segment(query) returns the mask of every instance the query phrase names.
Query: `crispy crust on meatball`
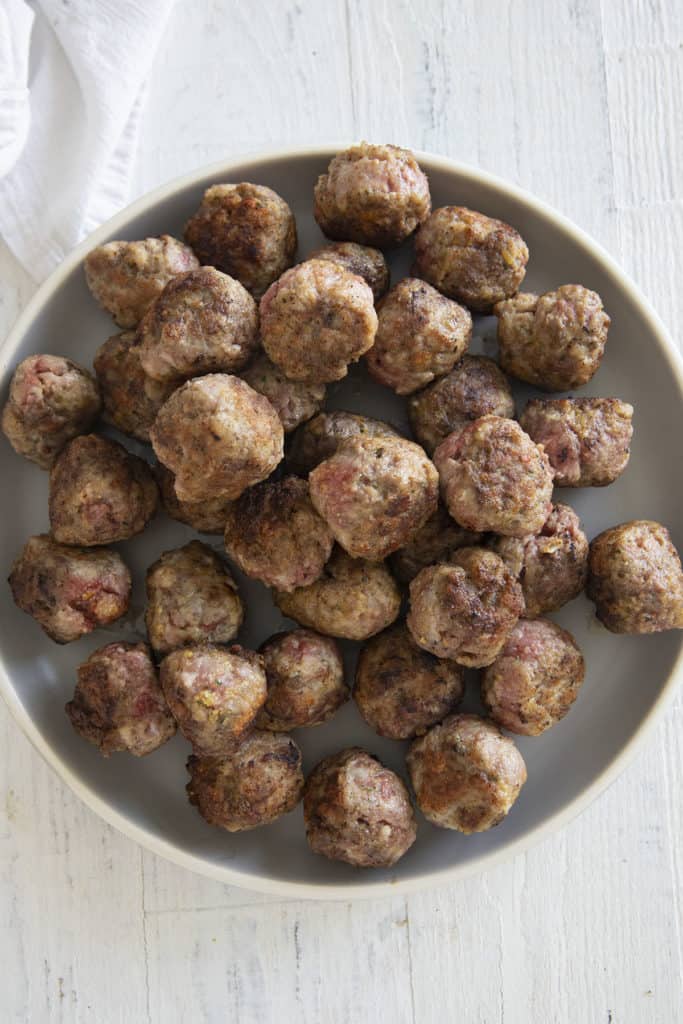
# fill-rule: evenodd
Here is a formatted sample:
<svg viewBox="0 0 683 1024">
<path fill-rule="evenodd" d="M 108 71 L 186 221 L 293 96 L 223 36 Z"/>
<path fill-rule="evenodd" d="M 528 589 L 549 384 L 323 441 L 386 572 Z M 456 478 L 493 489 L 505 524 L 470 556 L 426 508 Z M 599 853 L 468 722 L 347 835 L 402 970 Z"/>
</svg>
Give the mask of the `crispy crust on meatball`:
<svg viewBox="0 0 683 1024">
<path fill-rule="evenodd" d="M 344 681 L 344 669 L 340 648 L 334 640 L 307 629 L 299 629 L 274 635 L 259 648 L 264 661 L 268 687 L 268 696 L 256 722 L 258 728 L 279 731 L 318 725 L 330 718 L 349 697 L 349 690 Z"/>
<path fill-rule="evenodd" d="M 375 302 L 379 300 L 388 290 L 390 279 L 390 271 L 383 253 L 378 249 L 351 242 L 342 241 L 329 244 L 315 250 L 309 254 L 308 259 L 319 259 L 328 260 L 341 266 L 366 281 L 372 290 Z"/>
<path fill-rule="evenodd" d="M 321 408 L 325 398 L 325 385 L 291 380 L 263 353 L 240 374 L 248 385 L 268 399 L 280 418 L 286 434 L 292 431 L 315 415 Z"/>
<path fill-rule="evenodd" d="M 126 331 L 109 338 L 97 351 L 93 363 L 101 391 L 104 409 L 103 418 L 121 431 L 144 442 L 149 442 L 149 430 L 160 408 L 180 382 L 175 380 L 162 382 L 149 377 L 144 371 L 140 362 L 140 349 L 136 342 L 136 334 L 132 331 Z"/>
<path fill-rule="evenodd" d="M 287 453 L 287 466 L 298 475 L 306 475 L 321 462 L 333 456 L 344 441 L 354 436 L 375 437 L 396 437 L 400 436 L 393 427 L 382 421 L 340 410 L 333 410 L 320 413 L 297 430 L 293 437 Z"/>
<path fill-rule="evenodd" d="M 400 582 L 409 583 L 421 569 L 439 562 L 448 562 L 454 552 L 460 548 L 476 545 L 481 539 L 481 534 L 465 530 L 454 521 L 440 502 L 435 512 L 412 537 L 410 541 L 391 556 L 390 562 L 393 573 Z"/>
<path fill-rule="evenodd" d="M 223 535 L 225 524 L 232 502 L 226 498 L 206 499 L 196 502 L 185 502 L 178 499 L 175 490 L 175 475 L 159 462 L 154 467 L 154 473 L 160 492 L 162 503 L 168 516 L 201 532 L 209 534 Z"/>
</svg>

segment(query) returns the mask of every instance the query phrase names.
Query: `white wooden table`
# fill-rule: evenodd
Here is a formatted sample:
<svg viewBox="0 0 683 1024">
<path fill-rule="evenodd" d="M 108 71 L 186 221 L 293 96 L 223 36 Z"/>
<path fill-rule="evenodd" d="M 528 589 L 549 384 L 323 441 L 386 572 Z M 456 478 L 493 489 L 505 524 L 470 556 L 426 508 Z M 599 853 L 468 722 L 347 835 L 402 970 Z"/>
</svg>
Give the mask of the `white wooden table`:
<svg viewBox="0 0 683 1024">
<path fill-rule="evenodd" d="M 0 1021 L 264 1022 L 441 1022 L 672 1024 L 683 1019 L 681 922 L 683 893 L 683 705 L 679 697 L 647 747 L 611 790 L 561 834 L 481 878 L 394 902 L 318 904 L 274 900 L 197 878 L 143 851 L 94 817 L 47 769 L 0 705 Z M 135 187 L 138 192 L 203 163 L 259 148 L 343 138 L 391 141 L 450 155 L 517 181 L 568 214 L 608 248 L 640 284 L 676 335 L 683 317 L 683 5 L 680 0 L 394 0 L 306 0 L 253 4 L 232 0 L 180 0 L 159 53 L 146 114 Z M 0 250 L 0 332 L 5 333 L 34 288 L 5 250 Z"/>
</svg>

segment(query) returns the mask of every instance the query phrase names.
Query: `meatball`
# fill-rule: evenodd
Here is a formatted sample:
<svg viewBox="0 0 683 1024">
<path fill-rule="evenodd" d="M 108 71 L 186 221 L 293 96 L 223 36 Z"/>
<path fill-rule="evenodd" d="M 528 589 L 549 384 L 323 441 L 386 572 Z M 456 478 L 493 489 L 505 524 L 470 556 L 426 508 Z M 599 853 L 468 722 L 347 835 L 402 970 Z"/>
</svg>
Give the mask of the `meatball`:
<svg viewBox="0 0 683 1024">
<path fill-rule="evenodd" d="M 318 178 L 314 191 L 314 217 L 326 236 L 333 239 L 346 240 L 380 248 L 397 246 L 409 237 L 430 213 L 431 203 L 428 179 L 410 151 L 391 145 L 374 145 L 362 142 L 336 155 L 329 164 L 327 172 Z"/>
<path fill-rule="evenodd" d="M 233 753 L 221 757 L 191 756 L 187 764 L 190 780 L 187 786 L 189 799 L 208 823 L 225 829 L 230 832 L 242 831 L 269 824 L 294 809 L 301 799 L 304 783 L 301 752 L 296 744 L 289 736 L 259 731 L 254 731 L 243 739 Z"/>
<path fill-rule="evenodd" d="M 432 824 L 470 834 L 484 831 L 500 823 L 510 810 L 527 778 L 526 767 L 522 756 L 511 739 L 503 735 L 493 723 L 471 714 L 456 714 L 434 727 L 424 736 L 413 741 L 407 756 L 407 766 L 419 809 Z"/>
<path fill-rule="evenodd" d="M 197 270 L 175 277 L 147 311 L 138 328 L 139 359 L 143 369 L 150 377 L 159 381 L 169 381 L 219 372 L 228 373 L 243 369 L 258 348 L 257 308 L 253 299 L 239 282 L 211 267 L 202 267 Z"/>
<path fill-rule="evenodd" d="M 194 753 L 211 757 L 224 757 L 233 751 L 251 728 L 258 713 L 266 698 L 266 679 L 261 656 L 234 644 L 231 648 L 204 646 L 192 646 L 173 651 L 164 658 L 160 667 L 160 679 L 165 697 L 183 735 L 192 745 Z"/>
<path fill-rule="evenodd" d="M 149 442 L 149 431 L 162 405 L 179 384 L 177 380 L 158 381 L 148 376 L 140 364 L 140 348 L 135 342 L 135 332 L 127 331 L 109 338 L 97 351 L 93 362 L 100 387 L 104 406 L 104 419 L 121 431 L 144 442 Z"/>
<path fill-rule="evenodd" d="M 349 690 L 344 681 L 344 667 L 339 647 L 333 639 L 305 629 L 298 629 L 272 636 L 260 649 L 264 662 L 268 687 L 266 702 L 257 719 L 257 728 L 277 731 L 319 725 L 328 719 L 349 697 Z"/>
<path fill-rule="evenodd" d="M 508 635 L 525 610 L 521 587 L 500 557 L 491 551 L 476 546 L 455 551 L 449 564 L 438 564 L 423 569 L 410 584 L 410 608 L 407 620 L 408 629 L 418 645 L 438 657 L 450 659 L 469 667 L 481 667 L 489 664 L 497 657 Z"/>
<path fill-rule="evenodd" d="M 64 445 L 75 436 L 88 430 L 100 412 L 101 402 L 98 387 L 91 375 L 77 364 L 65 358 L 51 355 L 28 356 L 16 367 L 10 386 L 9 399 L 4 408 L 2 416 L 2 429 L 15 451 L 44 469 L 49 469 Z"/>
<path fill-rule="evenodd" d="M 237 377 L 225 374 L 213 374 L 186 383 L 173 393 L 161 409 L 150 432 L 150 439 L 158 459 L 175 474 L 175 493 L 182 502 L 198 502 L 208 499 L 236 499 L 244 490 L 268 477 L 283 457 L 284 432 L 279 417 L 269 402 Z"/>
<path fill-rule="evenodd" d="M 405 278 L 394 287 L 378 306 L 378 326 L 375 342 L 366 357 L 369 372 L 375 380 L 402 395 L 410 394 L 451 369 L 463 355 L 471 341 L 472 319 L 468 310 L 442 295 L 430 285 L 415 278 Z"/>
<path fill-rule="evenodd" d="M 151 646 L 158 655 L 163 655 L 179 647 L 204 643 L 228 643 L 235 637 L 243 622 L 244 612 L 236 584 L 222 560 L 210 547 L 198 541 L 192 541 L 183 547 L 165 552 L 147 571 L 146 584 L 148 603 L 146 613 L 146 625 Z"/>
<path fill-rule="evenodd" d="M 317 249 L 309 255 L 308 259 L 323 259 L 337 264 L 365 280 L 372 290 L 375 303 L 388 291 L 390 279 L 390 272 L 385 258 L 380 250 L 352 242 L 342 242 L 330 244 Z"/>
<path fill-rule="evenodd" d="M 417 646 L 403 623 L 392 627 L 368 641 L 360 653 L 357 665 L 353 695 L 362 716 L 379 735 L 398 740 L 408 739 L 421 734 L 455 710 L 462 698 L 464 690 L 464 672 L 456 662 L 439 659 Z"/>
<path fill-rule="evenodd" d="M 438 498 L 438 475 L 435 468 L 419 446 L 400 438 L 354 437 L 345 442 L 332 457 L 319 464 L 309 475 L 311 501 L 328 524 L 338 543 L 352 556 L 378 561 L 404 545 L 436 510 Z"/>
<path fill-rule="evenodd" d="M 328 635 L 354 640 L 363 640 L 382 630 L 396 619 L 400 611 L 401 597 L 397 585 L 384 565 L 352 558 L 340 548 L 335 548 L 321 578 L 309 586 L 299 588 L 292 592 L 275 592 L 275 600 L 280 611 L 300 624 Z"/>
<path fill-rule="evenodd" d="M 377 758 L 354 746 L 322 760 L 307 778 L 304 790 L 304 818 L 308 842 L 313 852 L 360 867 L 391 867 L 405 854 L 415 840 L 417 831 L 415 817 L 406 786 L 399 776 L 381 764 Z"/>
<path fill-rule="evenodd" d="M 372 291 L 365 281 L 329 260 L 312 259 L 292 268 L 270 286 L 260 302 L 261 331 L 263 347 L 270 358 L 291 380 L 322 384 L 341 379 L 347 375 L 349 363 L 356 362 L 373 344 L 377 328 L 377 316 L 374 308 Z"/>
<path fill-rule="evenodd" d="M 173 277 L 196 269 L 200 265 L 189 247 L 168 235 L 136 241 L 111 241 L 92 250 L 85 259 L 84 266 L 87 284 L 94 297 L 106 311 L 110 313 L 118 325 L 125 329 L 135 327 L 151 304 Z"/>
<path fill-rule="evenodd" d="M 614 398 L 567 398 L 529 401 L 520 419 L 521 426 L 536 443 L 543 446 L 555 475 L 554 485 L 562 487 L 606 486 L 618 478 L 625 468 L 629 460 L 632 426 L 633 406 Z"/>
<path fill-rule="evenodd" d="M 290 380 L 265 354 L 261 354 L 241 375 L 248 385 L 268 399 L 280 418 L 285 433 L 290 432 L 315 415 L 321 408 L 325 398 L 326 389 L 324 385 Z"/>
<path fill-rule="evenodd" d="M 494 311 L 498 319 L 498 338 L 500 363 L 504 370 L 511 375 L 546 391 L 565 391 L 584 385 L 594 376 L 602 360 L 610 322 L 599 295 L 580 285 L 566 285 L 540 296 L 530 293 L 523 293 L 497 304 Z"/>
<path fill-rule="evenodd" d="M 397 578 L 404 583 L 409 583 L 421 569 L 438 562 L 449 562 L 454 551 L 462 547 L 476 545 L 481 540 L 481 535 L 466 530 L 457 525 L 440 502 L 435 512 L 412 537 L 409 542 L 391 556 L 391 568 Z"/>
<path fill-rule="evenodd" d="M 589 546 L 578 516 L 568 505 L 555 504 L 539 534 L 522 537 L 496 537 L 491 542 L 492 549 L 501 557 L 522 587 L 525 601 L 525 618 L 532 618 L 558 610 L 581 593 L 585 587 Z"/>
<path fill-rule="evenodd" d="M 341 443 L 349 438 L 358 436 L 369 437 L 399 437 L 398 432 L 388 424 L 382 421 L 340 410 L 322 412 L 300 428 L 293 437 L 287 455 L 287 464 L 293 472 L 305 476 L 321 462 L 335 454 Z"/>
<path fill-rule="evenodd" d="M 138 757 L 144 756 L 156 750 L 176 733 L 176 724 L 167 706 L 148 647 L 143 643 L 114 642 L 97 649 L 78 669 L 78 680 L 73 698 L 66 706 L 65 710 L 75 730 L 85 739 L 97 746 L 105 757 L 117 751 L 126 751 Z"/>
<path fill-rule="evenodd" d="M 206 190 L 197 213 L 189 220 L 185 228 L 185 238 L 203 264 L 207 264 L 238 280 L 257 299 L 292 264 L 297 246 L 297 235 L 295 219 L 290 207 L 276 192 L 265 186 L 245 182 L 237 184 L 216 184 Z"/>
<path fill-rule="evenodd" d="M 683 627 L 683 571 L 679 555 L 666 528 L 655 521 L 635 520 L 611 528 L 598 535 L 590 545 L 588 572 L 587 595 L 595 603 L 597 617 L 613 633 L 639 634 L 652 633 Z"/>
<path fill-rule="evenodd" d="M 494 415 L 506 418 L 514 418 L 515 410 L 514 399 L 507 379 L 493 360 L 483 356 L 465 355 L 449 373 L 411 398 L 409 404 L 409 415 L 413 431 L 420 444 L 431 454 L 448 435 L 461 430 L 471 421 L 486 415 Z"/>
<path fill-rule="evenodd" d="M 157 462 L 154 471 L 164 508 L 169 517 L 188 525 L 200 532 L 222 535 L 232 502 L 224 498 L 207 498 L 201 501 L 189 502 L 179 500 L 175 491 L 175 478 L 173 473 L 161 464 Z"/>
<path fill-rule="evenodd" d="M 461 526 L 474 531 L 491 531 L 507 536 L 522 536 L 539 532 L 550 513 L 553 484 L 553 475 L 549 460 L 542 447 L 535 444 L 515 421 L 498 416 L 488 415 L 475 420 L 460 431 L 448 436 L 434 452 L 434 461 L 439 473 L 443 497 L 450 513 Z"/>
<path fill-rule="evenodd" d="M 506 223 L 463 207 L 447 206 L 435 210 L 419 229 L 415 242 L 415 274 L 429 282 L 446 295 L 480 313 L 489 313 L 496 303 L 515 294 L 525 275 L 529 254 L 527 246 L 517 231 Z"/>
<path fill-rule="evenodd" d="M 549 620 L 540 618 L 532 620 L 520 620 L 509 635 L 502 650 L 496 659 L 482 674 L 481 695 L 491 717 L 499 726 L 517 734 L 535 736 L 545 731 L 565 716 L 576 699 L 584 679 L 585 665 L 581 651 L 570 633 Z"/>
<path fill-rule="evenodd" d="M 131 588 L 131 574 L 118 554 L 105 548 L 94 549 L 80 548 L 59 544 L 46 534 L 30 537 L 12 568 L 8 579 L 14 601 L 21 610 L 32 616 L 50 638 L 62 645 L 75 640 L 99 627 L 119 619 L 128 610 Z"/>
</svg>

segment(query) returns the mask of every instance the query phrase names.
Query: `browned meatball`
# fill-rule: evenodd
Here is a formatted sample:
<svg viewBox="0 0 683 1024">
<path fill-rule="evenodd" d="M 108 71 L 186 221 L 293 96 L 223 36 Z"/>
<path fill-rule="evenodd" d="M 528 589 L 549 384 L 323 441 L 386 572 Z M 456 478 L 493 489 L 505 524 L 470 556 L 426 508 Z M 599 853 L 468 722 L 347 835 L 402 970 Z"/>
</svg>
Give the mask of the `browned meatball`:
<svg viewBox="0 0 683 1024">
<path fill-rule="evenodd" d="M 12 567 L 9 578 L 13 599 L 20 609 L 33 617 L 49 637 L 61 645 L 70 642 L 118 619 L 128 610 L 131 588 L 131 575 L 117 552 L 104 548 L 94 549 L 80 548 L 59 544 L 46 534 L 30 538 Z"/>
<path fill-rule="evenodd" d="M 345 442 L 332 457 L 319 464 L 309 475 L 311 501 L 328 524 L 336 540 L 350 555 L 377 561 L 404 545 L 436 510 L 438 498 L 438 475 L 435 468 L 418 445 L 400 438 L 380 438 L 354 437 Z"/>
<path fill-rule="evenodd" d="M 532 620 L 520 620 L 509 635 L 502 650 L 494 662 L 483 671 L 481 689 L 482 699 L 494 721 L 500 726 L 514 733 L 533 736 L 539 735 L 565 716 L 577 697 L 585 676 L 585 663 L 579 647 L 570 633 L 549 620 L 540 618 Z"/>
<path fill-rule="evenodd" d="M 205 191 L 200 207 L 185 227 L 185 239 L 192 247 L 202 264 L 208 264 L 238 280 L 257 299 L 292 264 L 297 246 L 297 235 L 295 219 L 290 207 L 276 192 L 265 186 L 245 182 L 237 184 L 215 184 Z"/>
<path fill-rule="evenodd" d="M 321 462 L 335 454 L 340 445 L 349 438 L 358 436 L 369 437 L 399 437 L 398 432 L 386 422 L 340 410 L 334 410 L 320 413 L 299 429 L 293 437 L 287 455 L 287 464 L 292 471 L 300 475 L 306 475 Z"/>
<path fill-rule="evenodd" d="M 400 777 L 380 763 L 377 758 L 354 746 L 320 762 L 307 778 L 304 791 L 304 818 L 308 842 L 313 852 L 360 867 L 391 867 L 406 853 L 416 838 L 416 822 L 407 789 Z"/>
<path fill-rule="evenodd" d="M 509 374 L 546 391 L 565 391 L 584 385 L 594 376 L 602 360 L 610 323 L 599 295 L 580 285 L 565 285 L 541 296 L 525 293 L 499 303 L 494 311 L 498 319 L 498 341 L 501 366 Z"/>
<path fill-rule="evenodd" d="M 462 547 L 476 545 L 481 540 L 481 535 L 461 528 L 451 517 L 443 505 L 439 503 L 435 512 L 412 537 L 409 542 L 391 556 L 391 568 L 397 578 L 404 583 L 409 583 L 421 569 L 438 562 L 449 562 L 454 551 Z"/>
<path fill-rule="evenodd" d="M 344 681 L 344 668 L 340 650 L 335 640 L 306 629 L 298 629 L 272 636 L 260 649 L 264 662 L 268 687 L 268 696 L 256 722 L 258 728 L 276 731 L 285 731 L 296 728 L 319 725 L 328 719 L 349 697 L 349 690 Z"/>
<path fill-rule="evenodd" d="M 409 413 L 412 429 L 419 443 L 431 454 L 447 436 L 460 430 L 470 422 L 486 415 L 513 418 L 515 413 L 514 399 L 507 379 L 493 360 L 483 356 L 464 355 L 450 373 L 410 398 Z"/>
<path fill-rule="evenodd" d="M 342 242 L 328 244 L 311 252 L 308 259 L 319 259 L 328 260 L 341 266 L 365 280 L 372 290 L 376 303 L 388 289 L 390 280 L 390 272 L 385 258 L 380 250 L 352 242 Z"/>
<path fill-rule="evenodd" d="M 493 552 L 476 546 L 455 551 L 449 564 L 439 564 L 423 569 L 410 584 L 410 608 L 407 620 L 409 630 L 418 645 L 438 657 L 450 659 L 468 667 L 481 667 L 491 663 L 497 656 L 511 630 L 524 611 L 524 601 L 521 588 L 501 558 Z"/>
<path fill-rule="evenodd" d="M 393 622 L 399 614 L 401 598 L 397 585 L 384 565 L 352 558 L 340 548 L 335 548 L 321 578 L 309 586 L 290 592 L 275 592 L 275 601 L 282 613 L 302 625 L 329 635 L 354 640 L 362 640 L 375 634 Z"/>
<path fill-rule="evenodd" d="M 496 537 L 491 544 L 492 548 L 504 561 L 521 585 L 525 601 L 525 618 L 532 618 L 557 610 L 579 595 L 585 587 L 589 546 L 578 516 L 568 505 L 555 504 L 539 534 L 522 537 Z"/>
<path fill-rule="evenodd" d="M 235 644 L 231 648 L 204 646 L 185 647 L 168 654 L 160 664 L 160 679 L 165 697 L 183 735 L 192 745 L 195 754 L 217 757 L 224 757 L 233 751 L 251 728 L 266 696 L 266 679 L 261 656 Z"/>
<path fill-rule="evenodd" d="M 542 447 L 535 444 L 516 422 L 499 416 L 487 415 L 474 421 L 460 431 L 448 436 L 434 452 L 434 461 L 439 473 L 443 497 L 450 513 L 461 526 L 474 531 L 491 531 L 508 536 L 522 536 L 540 531 L 550 511 L 553 485 L 553 475 L 549 460 Z"/>
<path fill-rule="evenodd" d="M 171 518 L 188 525 L 200 532 L 211 534 L 222 535 L 232 502 L 224 498 L 206 499 L 196 502 L 185 502 L 178 499 L 175 490 L 175 475 L 159 462 L 154 466 L 154 472 L 165 511 Z"/>
<path fill-rule="evenodd" d="M 407 764 L 418 807 L 432 824 L 470 834 L 484 831 L 500 823 L 516 800 L 527 776 L 524 760 L 511 739 L 504 736 L 494 724 L 475 715 L 455 714 L 433 728 L 424 736 L 413 741 L 407 756 Z"/>
<path fill-rule="evenodd" d="M 101 402 L 98 387 L 89 373 L 77 364 L 65 358 L 51 355 L 28 356 L 16 367 L 10 386 L 9 399 L 4 408 L 2 416 L 2 429 L 16 452 L 45 469 L 49 469 L 57 455 L 70 439 L 88 430 L 100 411 Z"/>
<path fill-rule="evenodd" d="M 202 268 L 175 277 L 150 307 L 138 327 L 139 358 L 143 369 L 153 380 L 166 381 L 220 372 L 229 373 L 242 369 L 249 361 L 258 348 L 256 304 L 244 287 L 237 281 L 211 267 Z"/>
<path fill-rule="evenodd" d="M 75 730 L 85 739 L 97 746 L 105 757 L 116 751 L 126 751 L 138 757 L 147 755 L 160 747 L 176 733 L 176 724 L 167 706 L 148 647 L 143 643 L 114 642 L 97 649 L 78 669 L 78 680 L 73 698 L 66 706 L 65 710 Z"/>
<path fill-rule="evenodd" d="M 109 338 L 97 351 L 93 363 L 101 390 L 104 408 L 104 419 L 123 432 L 145 442 L 149 442 L 149 430 L 161 406 L 180 383 L 176 380 L 156 381 L 144 372 L 140 362 L 140 347 L 135 343 L 136 337 L 135 332 L 127 331 Z"/>
<path fill-rule="evenodd" d="M 190 757 L 187 766 L 191 779 L 187 786 L 189 799 L 208 823 L 233 832 L 243 831 L 268 824 L 294 809 L 301 799 L 304 783 L 301 752 L 295 742 L 287 735 L 255 731 L 243 739 L 233 753 L 218 757 Z"/>
<path fill-rule="evenodd" d="M 671 540 L 668 529 L 654 521 L 634 520 L 611 528 L 598 535 L 590 545 L 587 595 L 595 603 L 597 617 L 611 632 L 633 634 L 653 633 L 683 627 L 683 571 L 679 555 Z"/>
<path fill-rule="evenodd" d="M 543 445 L 554 472 L 555 486 L 563 487 L 606 486 L 619 477 L 628 463 L 633 429 L 632 424 L 633 406 L 614 398 L 571 398 L 535 400 L 529 401 L 520 419 L 521 426 L 537 444 Z"/>
<path fill-rule="evenodd" d="M 429 282 L 446 295 L 478 312 L 485 313 L 490 312 L 494 304 L 515 294 L 525 275 L 529 255 L 527 246 L 517 231 L 508 224 L 464 207 L 447 206 L 435 210 L 419 229 L 415 243 L 415 273 Z"/>
<path fill-rule="evenodd" d="M 159 656 L 185 645 L 207 643 L 228 643 L 235 637 L 243 621 L 244 611 L 235 582 L 222 560 L 210 547 L 198 541 L 192 541 L 183 547 L 165 552 L 147 571 L 146 583 L 148 602 L 146 613 L 146 623 L 150 644 Z"/>
<path fill-rule="evenodd" d="M 270 358 L 292 380 L 322 384 L 341 379 L 347 375 L 349 363 L 356 362 L 373 344 L 377 328 L 377 316 L 374 308 L 372 291 L 365 281 L 338 265 L 326 260 L 314 259 L 305 261 L 289 270 L 270 286 L 260 302 L 261 331 L 263 347 Z"/>
<path fill-rule="evenodd" d="M 397 624 L 369 640 L 361 650 L 357 665 L 353 695 L 362 716 L 379 735 L 399 740 L 408 739 L 421 734 L 455 710 L 462 698 L 464 690 L 464 676 L 462 668 L 455 662 L 436 658 L 416 645 L 404 624 Z"/>
<path fill-rule="evenodd" d="M 261 354 L 240 376 L 257 392 L 263 395 L 268 399 L 280 418 L 285 433 L 292 431 L 317 413 L 324 402 L 326 390 L 324 384 L 310 383 L 290 380 L 265 354 Z"/>
<path fill-rule="evenodd" d="M 111 241 L 92 250 L 85 259 L 84 267 L 87 284 L 94 297 L 123 329 L 137 326 L 150 305 L 174 276 L 196 269 L 200 265 L 189 247 L 167 234 L 138 241 Z"/>
<path fill-rule="evenodd" d="M 430 213 L 431 203 L 428 180 L 411 152 L 392 145 L 374 145 L 362 142 L 337 154 L 330 163 L 326 173 L 319 177 L 314 190 L 314 217 L 324 233 L 330 238 L 351 241 L 382 248 L 400 245 Z"/>
<path fill-rule="evenodd" d="M 330 529 L 313 507 L 307 482 L 297 477 L 288 477 L 278 481 L 267 481 L 247 490 L 230 508 L 226 521 L 224 539 L 227 552 L 244 573 L 282 591 L 289 591 L 312 584 L 320 577 L 332 551 L 333 537 Z"/>
<path fill-rule="evenodd" d="M 162 407 L 149 434 L 157 458 L 175 474 L 175 493 L 182 502 L 197 502 L 207 499 L 235 499 L 247 488 L 267 478 L 283 457 L 284 433 L 279 417 L 269 402 L 237 377 L 225 374 L 213 374 L 188 382 L 176 390 Z"/>
</svg>

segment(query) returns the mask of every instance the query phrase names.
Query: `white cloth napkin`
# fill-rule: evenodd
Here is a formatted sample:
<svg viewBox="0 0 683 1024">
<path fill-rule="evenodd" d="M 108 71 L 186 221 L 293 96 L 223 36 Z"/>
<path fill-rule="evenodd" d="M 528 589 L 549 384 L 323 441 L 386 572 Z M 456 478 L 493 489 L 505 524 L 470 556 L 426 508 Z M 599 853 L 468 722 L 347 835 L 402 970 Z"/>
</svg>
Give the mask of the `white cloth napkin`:
<svg viewBox="0 0 683 1024">
<path fill-rule="evenodd" d="M 0 235 L 35 280 L 44 279 L 78 241 L 127 203 L 146 81 L 174 0 L 37 0 L 30 6 L 23 0 L 0 0 Z"/>
</svg>

